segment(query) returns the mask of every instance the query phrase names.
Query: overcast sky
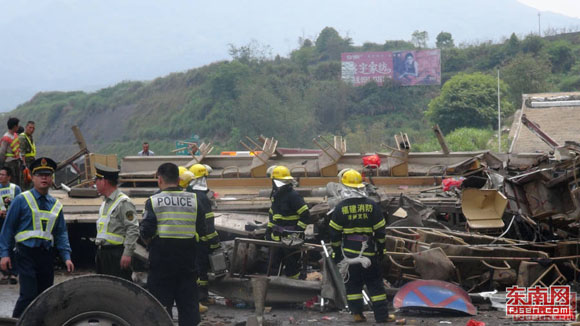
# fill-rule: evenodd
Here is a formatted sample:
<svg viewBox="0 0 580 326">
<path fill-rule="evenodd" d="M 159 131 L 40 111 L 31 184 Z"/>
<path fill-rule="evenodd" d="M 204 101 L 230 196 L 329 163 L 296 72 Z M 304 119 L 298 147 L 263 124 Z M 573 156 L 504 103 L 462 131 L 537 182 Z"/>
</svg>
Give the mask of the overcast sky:
<svg viewBox="0 0 580 326">
<path fill-rule="evenodd" d="M 287 56 L 298 47 L 298 38 L 303 37 L 315 39 L 320 31 L 327 26 L 334 27 L 341 35 L 351 37 L 357 46 L 366 42 L 383 43 L 387 40 L 410 40 L 413 30 L 429 31 L 431 47 L 439 31 L 451 32 L 457 44 L 491 40 L 500 41 L 514 32 L 522 37 L 538 30 L 538 10 L 561 13 L 569 17 L 546 12 L 541 15 L 541 29 L 580 26 L 580 15 L 580 0 L 355 0 L 210 0 L 0 0 L 0 111 L 11 110 L 40 91 L 95 90 L 113 85 L 124 80 L 149 80 L 202 66 L 220 60 L 229 59 L 228 45 L 243 46 L 253 40 L 271 47 L 273 55 Z"/>
</svg>

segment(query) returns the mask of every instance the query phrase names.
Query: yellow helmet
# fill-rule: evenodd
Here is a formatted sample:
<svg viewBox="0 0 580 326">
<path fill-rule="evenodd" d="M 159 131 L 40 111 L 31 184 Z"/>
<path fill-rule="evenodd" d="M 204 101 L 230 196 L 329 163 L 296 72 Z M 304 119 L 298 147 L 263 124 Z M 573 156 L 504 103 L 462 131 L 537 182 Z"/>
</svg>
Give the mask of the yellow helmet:
<svg viewBox="0 0 580 326">
<path fill-rule="evenodd" d="M 209 175 L 208 166 L 201 164 L 193 164 L 189 169 L 189 170 L 193 175 L 193 179 L 195 179 Z"/>
<path fill-rule="evenodd" d="M 365 186 L 362 182 L 362 177 L 361 175 L 358 171 L 351 169 L 347 171 L 346 170 L 343 174 L 342 172 L 341 183 L 349 187 L 358 188 L 362 188 Z"/>
<path fill-rule="evenodd" d="M 184 167 L 182 166 L 180 166 L 178 167 L 179 171 L 179 186 L 183 188 L 187 187 L 193 178 L 193 174 Z"/>
<path fill-rule="evenodd" d="M 291 175 L 289 169 L 285 166 L 280 166 L 282 165 L 278 166 L 275 166 L 272 171 L 271 175 L 271 179 L 290 180 L 294 179 Z"/>
</svg>

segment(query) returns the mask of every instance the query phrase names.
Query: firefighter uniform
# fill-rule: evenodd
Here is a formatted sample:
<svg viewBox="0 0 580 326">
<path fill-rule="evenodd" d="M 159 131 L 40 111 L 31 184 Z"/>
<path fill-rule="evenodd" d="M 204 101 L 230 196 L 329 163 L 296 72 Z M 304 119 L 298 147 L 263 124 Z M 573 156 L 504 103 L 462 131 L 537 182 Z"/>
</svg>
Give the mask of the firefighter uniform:
<svg viewBox="0 0 580 326">
<path fill-rule="evenodd" d="M 122 269 L 120 263 L 122 256 L 132 256 L 135 249 L 135 245 L 139 235 L 139 227 L 135 207 L 128 196 L 116 188 L 110 195 L 105 197 L 99 211 L 99 217 L 96 222 L 97 234 L 95 242 L 97 247 L 96 260 L 96 273 L 116 276 L 131 281 L 132 269 Z M 96 177 L 106 179 L 117 180 L 119 171 L 99 164 L 95 164 L 96 170 Z"/>
<path fill-rule="evenodd" d="M 304 239 L 304 233 L 310 216 L 308 207 L 302 197 L 293 189 L 292 178 L 288 169 L 283 166 L 276 166 L 272 172 L 273 186 L 272 192 L 270 198 L 272 203 L 269 213 L 269 220 L 266 232 L 266 239 L 279 242 L 293 238 L 297 238 Z M 300 254 L 296 249 L 282 247 L 278 252 L 276 259 L 285 265 L 284 273 L 287 277 L 296 279 L 305 277 L 305 275 L 301 275 Z"/>
<path fill-rule="evenodd" d="M 177 306 L 180 326 L 197 325 L 200 321 L 196 280 L 196 250 L 198 245 L 199 237 L 207 236 L 205 220 L 205 211 L 196 194 L 182 191 L 180 187 L 170 187 L 146 200 L 144 215 L 140 228 L 142 238 L 151 240 L 149 244 L 149 253 L 150 269 L 147 284 L 148 290 L 155 296 L 171 315 L 174 300 Z"/>
<path fill-rule="evenodd" d="M 192 177 L 185 191 L 195 193 L 205 213 L 205 219 L 207 235 L 200 238 L 202 245 L 198 246 L 197 272 L 198 276 L 197 282 L 199 295 L 199 301 L 202 303 L 211 303 L 209 300 L 209 293 L 208 289 L 209 285 L 208 277 L 209 265 L 209 255 L 221 247 L 219 236 L 215 228 L 214 214 L 212 210 L 212 205 L 208 196 L 209 190 L 207 184 L 207 177 L 212 168 L 202 164 L 195 164 L 188 169 L 191 173 Z"/>
<path fill-rule="evenodd" d="M 330 233 L 335 262 L 339 262 L 346 258 L 345 263 L 350 259 L 366 257 L 371 264 L 365 268 L 360 261 L 352 261 L 348 266 L 348 279 L 345 283 L 349 308 L 355 317 L 355 321 L 364 321 L 363 310 L 363 298 L 362 293 L 363 285 L 367 286 L 375 317 L 377 322 L 386 322 L 389 317 L 385 290 L 379 262 L 382 257 L 386 233 L 385 228 L 386 224 L 379 205 L 372 200 L 363 196 L 344 199 L 335 207 L 330 224 Z M 354 176 L 358 176 L 356 184 L 362 185 L 362 179 L 356 171 L 352 170 Z M 352 175 L 347 174 L 347 178 Z"/>
<path fill-rule="evenodd" d="M 70 260 L 71 251 L 65 221 L 62 211 L 63 205 L 56 199 L 48 194 L 44 195 L 40 193 L 35 189 L 31 189 L 14 198 L 7 213 L 6 220 L 0 234 L 0 257 L 10 257 L 14 249 L 13 266 L 19 274 L 20 286 L 20 295 L 13 310 L 13 317 L 18 318 L 29 304 L 41 293 L 53 284 L 54 278 L 53 264 L 54 260 L 54 247 L 59 252 L 61 257 L 65 262 Z M 32 163 L 31 168 L 33 173 L 54 173 L 57 164 L 52 160 L 47 158 L 40 158 Z"/>
</svg>

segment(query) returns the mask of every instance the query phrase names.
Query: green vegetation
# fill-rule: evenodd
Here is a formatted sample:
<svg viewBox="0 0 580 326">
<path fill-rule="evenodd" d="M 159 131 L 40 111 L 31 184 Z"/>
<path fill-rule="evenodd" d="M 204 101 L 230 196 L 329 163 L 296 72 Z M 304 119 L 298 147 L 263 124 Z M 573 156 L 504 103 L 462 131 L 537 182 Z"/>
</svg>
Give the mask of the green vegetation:
<svg viewBox="0 0 580 326">
<path fill-rule="evenodd" d="M 452 150 L 496 149 L 497 68 L 501 73 L 502 121 L 521 106 L 521 93 L 577 90 L 580 85 L 580 37 L 568 34 L 546 38 L 530 35 L 522 39 L 513 34 L 503 42 L 495 44 L 490 42 L 456 46 L 451 32 L 440 32 L 435 42 L 442 54 L 442 86 L 403 87 L 391 80 L 380 86 L 372 83 L 359 87 L 354 87 L 341 81 L 340 53 L 344 52 L 412 50 L 427 47 L 429 36 L 425 31 L 415 31 L 408 40 L 389 40 L 382 44 L 371 43 L 355 46 L 350 38 L 341 36 L 335 29 L 326 26 L 315 40 L 301 39 L 300 44 L 287 58 L 277 56 L 272 58 L 270 49 L 254 41 L 242 46 L 230 45 L 231 61 L 224 61 L 146 82 L 127 81 L 93 93 L 75 92 L 42 92 L 9 114 L 37 122 L 36 138 L 40 146 L 73 145 L 73 138 L 69 128 L 74 124 L 80 126 L 92 151 L 132 156 L 140 149 L 141 141 L 148 141 L 156 154 L 170 154 L 177 140 L 196 134 L 204 141 L 214 143 L 217 149 L 243 150 L 238 141 L 246 136 L 255 137 L 261 134 L 278 139 L 280 147 L 313 147 L 312 140 L 317 134 L 346 136 L 349 152 L 367 152 L 381 150 L 381 144 L 394 145 L 393 134 L 407 132 L 415 150 L 429 151 L 440 149 L 430 128 L 437 122 L 446 134 Z"/>
</svg>

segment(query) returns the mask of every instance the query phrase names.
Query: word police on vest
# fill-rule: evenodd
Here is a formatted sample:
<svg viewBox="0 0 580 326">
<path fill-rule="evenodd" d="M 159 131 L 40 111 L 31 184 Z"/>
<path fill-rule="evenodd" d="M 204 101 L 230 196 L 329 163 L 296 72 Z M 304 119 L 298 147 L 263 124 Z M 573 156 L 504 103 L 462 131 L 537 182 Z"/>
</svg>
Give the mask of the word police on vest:
<svg viewBox="0 0 580 326">
<path fill-rule="evenodd" d="M 160 197 L 156 198 L 158 207 L 169 206 L 194 207 L 193 206 L 193 197 L 180 197 L 166 196 L 162 196 L 164 197 Z"/>
</svg>

